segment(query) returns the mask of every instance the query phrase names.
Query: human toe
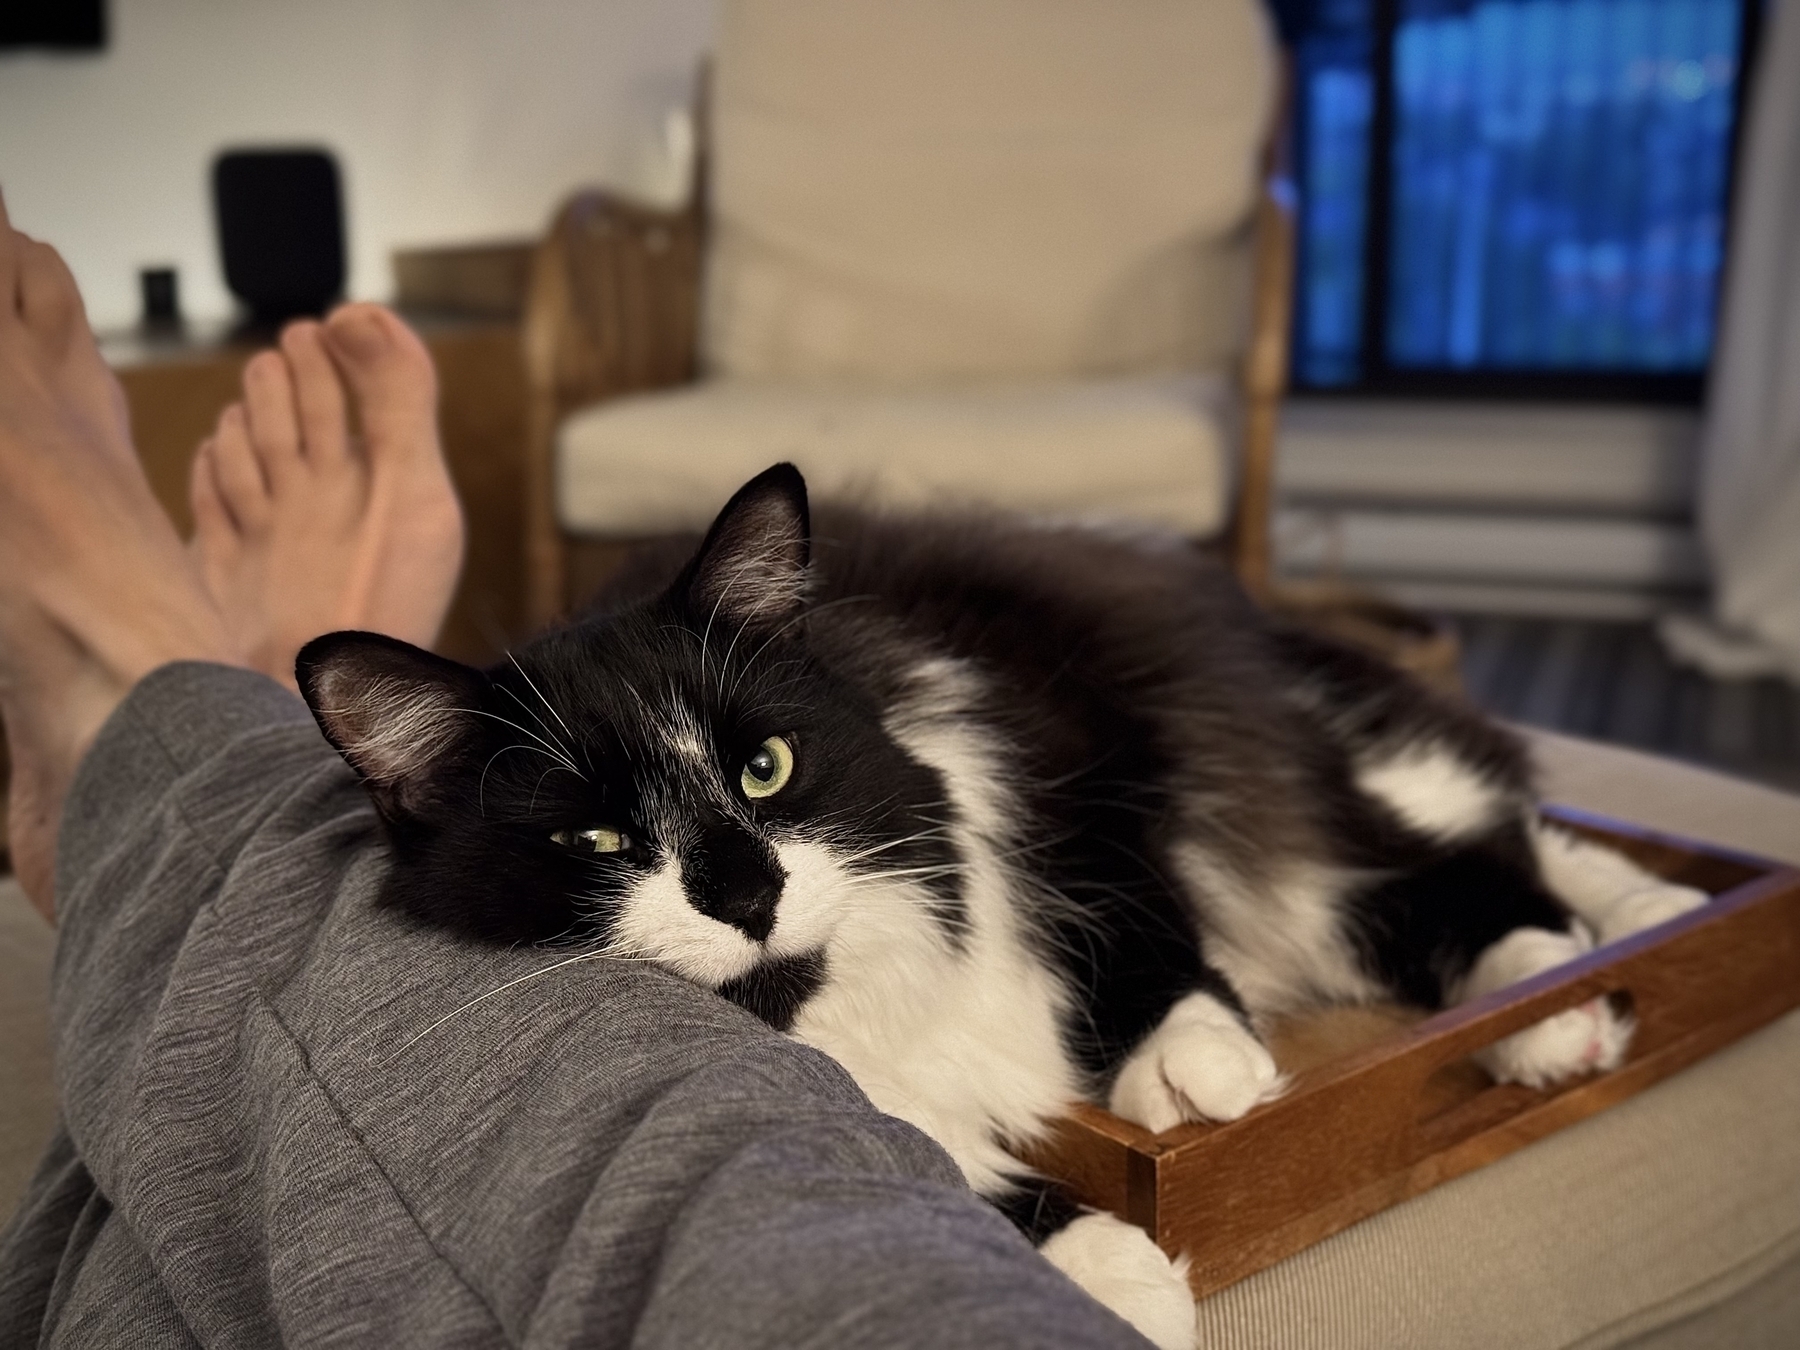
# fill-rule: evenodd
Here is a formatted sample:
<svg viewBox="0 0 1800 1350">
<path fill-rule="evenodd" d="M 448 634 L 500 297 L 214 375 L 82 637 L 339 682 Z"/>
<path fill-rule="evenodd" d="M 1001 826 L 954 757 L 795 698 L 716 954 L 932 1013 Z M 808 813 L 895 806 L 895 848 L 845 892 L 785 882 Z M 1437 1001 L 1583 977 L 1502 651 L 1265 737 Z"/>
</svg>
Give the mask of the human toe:
<svg viewBox="0 0 1800 1350">
<path fill-rule="evenodd" d="M 223 499 L 218 483 L 216 439 L 208 438 L 197 450 L 189 471 L 189 502 L 195 525 L 195 536 L 203 552 L 214 555 L 222 548 L 229 548 L 237 542 L 237 527 Z"/>
<path fill-rule="evenodd" d="M 123 391 L 100 355 L 86 321 L 85 311 L 75 279 L 57 249 L 5 226 L 0 213 L 0 287 L 9 302 L 0 305 L 0 321 L 12 330 L 14 340 L 26 342 L 30 360 L 41 371 L 64 411 L 76 414 L 93 434 L 94 444 L 118 458 L 134 459 L 129 444 L 129 417 Z"/>
<path fill-rule="evenodd" d="M 351 302 L 336 307 L 326 318 L 324 326 L 329 339 L 340 354 L 367 365 L 387 359 L 399 346 L 403 335 L 410 335 L 411 330 L 385 306 L 370 302 Z"/>
<path fill-rule="evenodd" d="M 271 507 L 269 487 L 261 459 L 253 446 L 247 414 L 243 404 L 232 404 L 221 413 L 207 455 L 212 481 L 217 490 L 217 498 L 228 512 L 239 533 L 257 533 L 269 524 Z"/>
<path fill-rule="evenodd" d="M 373 435 L 382 430 L 405 430 L 435 416 L 436 376 L 430 354 L 417 334 L 386 307 L 366 302 L 342 306 L 331 314 L 325 325 L 326 340 L 357 397 L 366 429 Z M 399 421 L 400 427 L 379 425 Z"/>
<path fill-rule="evenodd" d="M 326 348 L 320 323 L 308 320 L 290 324 L 281 335 L 280 346 L 288 364 L 304 455 L 315 468 L 330 468 L 342 463 L 349 457 L 350 444 L 347 409 L 341 379 Z"/>
<path fill-rule="evenodd" d="M 85 330 L 85 314 L 76 283 L 61 255 L 50 245 L 16 234 L 16 293 L 20 317 L 52 354 L 59 358 L 65 356 L 76 337 Z"/>
<path fill-rule="evenodd" d="M 278 488 L 298 465 L 301 453 L 301 431 L 293 376 L 286 358 L 279 351 L 263 351 L 252 358 L 245 366 L 242 383 L 247 444 L 262 465 L 263 476 L 270 489 Z"/>
</svg>

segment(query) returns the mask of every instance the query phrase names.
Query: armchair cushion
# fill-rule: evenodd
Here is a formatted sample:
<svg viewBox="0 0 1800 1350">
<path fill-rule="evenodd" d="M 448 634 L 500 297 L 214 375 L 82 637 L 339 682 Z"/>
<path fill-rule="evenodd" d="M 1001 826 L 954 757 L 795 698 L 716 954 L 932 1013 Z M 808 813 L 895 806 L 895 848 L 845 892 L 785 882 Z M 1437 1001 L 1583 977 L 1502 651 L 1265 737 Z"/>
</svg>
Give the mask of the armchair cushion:
<svg viewBox="0 0 1800 1350">
<path fill-rule="evenodd" d="M 1046 377 L 1222 368 L 1242 346 L 1248 288 L 1245 230 L 1274 99 L 1276 64 L 1267 19 L 1250 0 L 917 0 L 727 0 L 714 56 L 711 221 L 702 339 L 706 369 L 725 376 L 926 380 L 942 377 Z"/>
<path fill-rule="evenodd" d="M 561 526 L 575 534 L 633 537 L 703 527 L 736 487 L 775 461 L 793 460 L 817 492 L 893 505 L 943 501 L 996 505 L 1051 516 L 1138 522 L 1202 536 L 1215 533 L 1226 519 L 1229 484 L 1226 384 L 1217 377 L 1165 375 L 1140 378 L 906 390 L 823 382 L 719 380 L 597 404 L 566 419 L 558 433 L 556 495 Z"/>
</svg>

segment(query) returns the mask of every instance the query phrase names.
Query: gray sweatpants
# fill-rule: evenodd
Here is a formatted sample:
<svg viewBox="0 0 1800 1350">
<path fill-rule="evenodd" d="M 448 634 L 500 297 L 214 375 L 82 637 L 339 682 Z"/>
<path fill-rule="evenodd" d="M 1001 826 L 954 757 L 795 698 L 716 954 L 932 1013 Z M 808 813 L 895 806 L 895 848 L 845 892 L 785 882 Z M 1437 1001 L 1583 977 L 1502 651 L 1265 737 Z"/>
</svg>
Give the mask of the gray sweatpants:
<svg viewBox="0 0 1800 1350">
<path fill-rule="evenodd" d="M 948 1157 L 914 1128 L 877 1112 L 832 1060 L 783 1038 L 735 1007 L 653 967 L 596 959 L 542 974 L 555 952 L 485 950 L 411 928 L 371 906 L 386 855 L 365 795 L 291 694 L 242 671 L 189 663 L 147 677 L 105 727 L 74 785 L 59 846 L 60 929 L 52 992 L 63 1128 L 0 1244 L 0 1347 L 45 1346 L 1006 1346 L 1142 1345 L 1127 1327 L 1077 1291 L 964 1186 Z"/>
</svg>

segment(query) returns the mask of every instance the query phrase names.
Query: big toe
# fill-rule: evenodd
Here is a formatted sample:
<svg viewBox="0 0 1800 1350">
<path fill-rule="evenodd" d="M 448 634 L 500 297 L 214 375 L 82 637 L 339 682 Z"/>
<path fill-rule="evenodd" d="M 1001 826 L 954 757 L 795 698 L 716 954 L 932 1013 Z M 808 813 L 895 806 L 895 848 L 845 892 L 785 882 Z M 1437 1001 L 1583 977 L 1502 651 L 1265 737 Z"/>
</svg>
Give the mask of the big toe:
<svg viewBox="0 0 1800 1350">
<path fill-rule="evenodd" d="M 434 365 L 424 343 L 415 332 L 386 307 L 367 302 L 344 305 L 332 313 L 324 327 L 327 341 L 357 399 L 364 430 L 370 437 L 430 430 L 434 422 L 437 390 Z"/>
<path fill-rule="evenodd" d="M 109 450 L 129 452 L 129 416 L 122 390 L 96 346 L 75 279 L 61 255 L 49 245 L 10 230 L 5 271 L 12 272 L 12 302 L 9 317 L 28 333 L 60 394 L 83 413 Z"/>
<path fill-rule="evenodd" d="M 85 317 L 79 293 L 73 277 L 59 253 L 48 244 L 20 235 L 16 254 L 17 262 L 16 304 L 21 318 L 59 357 L 85 330 Z"/>
</svg>

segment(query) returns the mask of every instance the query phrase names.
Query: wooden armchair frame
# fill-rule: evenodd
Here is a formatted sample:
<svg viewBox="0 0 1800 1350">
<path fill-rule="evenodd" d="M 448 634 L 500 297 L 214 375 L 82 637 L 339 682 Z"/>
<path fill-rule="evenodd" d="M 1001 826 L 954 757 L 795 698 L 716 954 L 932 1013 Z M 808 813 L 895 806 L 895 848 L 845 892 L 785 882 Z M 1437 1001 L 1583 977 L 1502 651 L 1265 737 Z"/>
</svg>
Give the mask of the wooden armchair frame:
<svg viewBox="0 0 1800 1350">
<path fill-rule="evenodd" d="M 526 618 L 534 629 L 554 620 L 637 541 L 578 541 L 562 531 L 555 509 L 555 443 L 558 424 L 576 409 L 613 397 L 683 384 L 697 377 L 701 276 L 707 220 L 706 157 L 701 153 L 689 206 L 672 211 L 647 208 L 603 191 L 579 191 L 560 208 L 534 255 L 522 331 L 529 400 L 526 529 Z M 1295 239 L 1292 207 L 1277 178 L 1279 128 L 1266 157 L 1264 183 L 1253 217 L 1251 327 L 1240 369 L 1241 428 L 1237 489 L 1226 539 L 1228 554 L 1247 590 L 1261 600 L 1270 596 L 1274 471 L 1280 402 L 1287 386 Z"/>
</svg>

